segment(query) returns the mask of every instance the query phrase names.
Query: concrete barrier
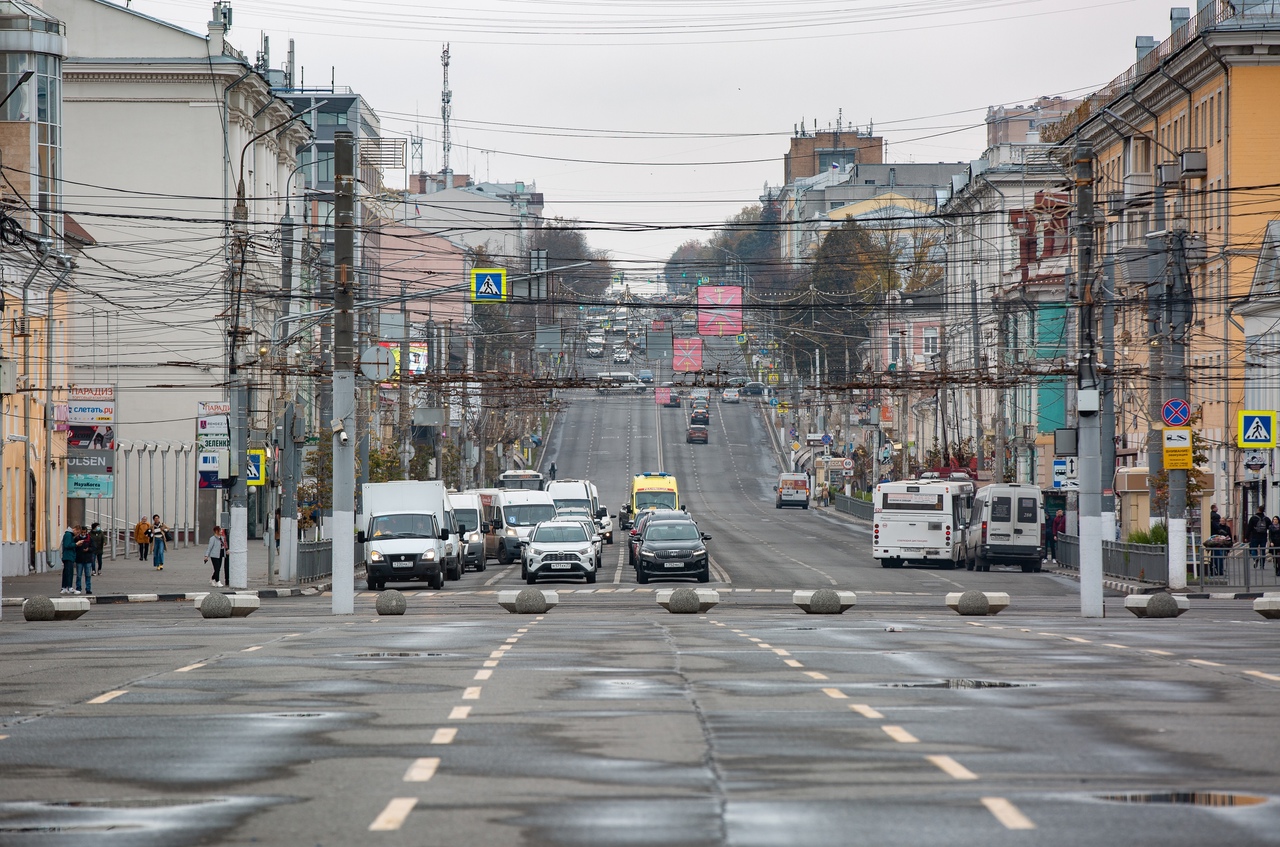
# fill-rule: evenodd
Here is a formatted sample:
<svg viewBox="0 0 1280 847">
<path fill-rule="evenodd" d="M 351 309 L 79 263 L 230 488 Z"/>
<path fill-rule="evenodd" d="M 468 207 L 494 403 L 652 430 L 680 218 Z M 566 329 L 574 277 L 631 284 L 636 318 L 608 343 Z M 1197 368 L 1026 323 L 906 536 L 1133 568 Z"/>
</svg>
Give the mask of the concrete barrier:
<svg viewBox="0 0 1280 847">
<path fill-rule="evenodd" d="M 514 590 L 499 590 L 498 595 L 498 604 L 510 613 L 517 613 L 516 603 L 518 596 L 523 589 Z M 558 604 L 558 591 L 541 588 L 541 592 L 545 599 L 548 612 Z"/>
<path fill-rule="evenodd" d="M 1005 592 L 980 592 L 985 596 L 988 606 L 987 615 L 995 615 L 1009 607 L 1011 600 L 1009 594 Z M 961 613 L 960 602 L 964 592 L 951 592 L 946 595 L 945 604 L 954 611 Z"/>
<path fill-rule="evenodd" d="M 1190 607 L 1189 600 L 1186 596 L 1170 594 L 1166 592 L 1160 592 L 1156 594 L 1144 595 L 1128 595 L 1125 599 L 1124 607 L 1137 617 L 1143 618 L 1152 617 L 1176 617 L 1186 612 Z M 1170 598 L 1175 604 L 1173 613 L 1148 614 L 1148 606 L 1155 597 Z M 1168 603 L 1164 599 L 1157 601 L 1158 605 Z"/>
<path fill-rule="evenodd" d="M 54 621 L 75 620 L 87 613 L 91 605 L 88 597 L 64 597 L 50 598 L 42 596 L 34 596 L 23 601 L 24 619 L 28 621 Z"/>
<path fill-rule="evenodd" d="M 256 594 L 224 594 L 211 592 L 195 595 L 195 606 L 205 618 L 234 617 L 246 617 L 260 608 L 260 600 Z M 224 605 L 221 601 L 212 601 L 215 605 L 206 611 L 204 607 L 206 600 L 214 596 L 223 598 L 228 602 Z M 218 610 L 229 607 L 229 612 L 223 613 Z"/>
<path fill-rule="evenodd" d="M 1280 619 L 1280 595 L 1268 594 L 1260 598 L 1255 599 L 1253 605 L 1253 610 L 1265 618 L 1270 619 Z"/>
<path fill-rule="evenodd" d="M 714 607 L 721 601 L 718 593 L 715 589 L 695 588 L 700 606 L 698 612 L 705 612 Z M 665 609 L 671 612 L 670 605 L 671 595 L 676 589 L 661 589 L 656 592 L 657 603 Z"/>
<path fill-rule="evenodd" d="M 407 609 L 407 599 L 402 592 L 392 589 L 380 591 L 376 598 L 375 605 L 376 612 L 381 616 L 388 615 L 396 616 L 405 614 Z"/>
<path fill-rule="evenodd" d="M 792 598 L 792 602 L 809 614 L 841 614 L 856 605 L 857 600 L 856 593 L 851 591 L 840 591 L 829 589 L 820 589 L 820 591 L 829 591 L 836 595 L 838 606 L 830 611 L 823 607 L 821 601 L 818 609 L 813 608 L 813 597 L 817 592 L 813 590 L 794 591 Z M 821 595 L 820 601 L 829 595 Z"/>
</svg>

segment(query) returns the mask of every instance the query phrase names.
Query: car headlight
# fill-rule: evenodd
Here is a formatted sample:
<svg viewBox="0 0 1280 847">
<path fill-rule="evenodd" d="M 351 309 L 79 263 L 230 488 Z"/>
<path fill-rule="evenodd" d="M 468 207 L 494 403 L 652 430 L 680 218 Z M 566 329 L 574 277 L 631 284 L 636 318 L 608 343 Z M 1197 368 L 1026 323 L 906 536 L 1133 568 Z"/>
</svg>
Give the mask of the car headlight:
<svg viewBox="0 0 1280 847">
<path fill-rule="evenodd" d="M 481 541 L 482 537 L 479 532 L 472 532 L 467 535 L 467 541 L 472 543 Z"/>
<path fill-rule="evenodd" d="M 644 551 L 640 554 L 642 558 L 651 559 L 657 559 L 656 554 L 650 551 Z"/>
<path fill-rule="evenodd" d="M 531 558 L 535 558 L 540 557 L 543 553 L 542 549 L 530 547 L 528 549 L 528 554 Z"/>
<path fill-rule="evenodd" d="M 700 556 L 704 555 L 708 552 L 705 547 L 700 547 L 702 548 L 695 549 L 692 554 L 694 556 Z"/>
<path fill-rule="evenodd" d="M 586 555 L 591 554 L 594 548 L 592 546 L 588 546 L 588 547 L 580 549 L 576 552 L 580 555 Z"/>
<path fill-rule="evenodd" d="M 518 530 L 509 528 L 506 531 L 506 535 L 509 537 L 518 537 Z"/>
<path fill-rule="evenodd" d="M 437 555 L 435 549 L 429 549 L 422 554 L 420 558 L 426 561 L 434 561 Z"/>
<path fill-rule="evenodd" d="M 384 557 L 379 551 L 375 550 L 370 552 L 370 560 L 373 562 L 382 562 Z"/>
</svg>

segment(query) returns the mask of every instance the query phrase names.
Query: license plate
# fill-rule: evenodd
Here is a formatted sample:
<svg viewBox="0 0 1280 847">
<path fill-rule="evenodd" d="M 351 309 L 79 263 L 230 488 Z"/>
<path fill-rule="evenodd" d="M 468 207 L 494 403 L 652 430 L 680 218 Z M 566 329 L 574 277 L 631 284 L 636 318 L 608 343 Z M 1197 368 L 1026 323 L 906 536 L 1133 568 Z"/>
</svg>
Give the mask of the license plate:
<svg viewBox="0 0 1280 847">
<path fill-rule="evenodd" d="M 571 565 L 570 563 L 553 563 L 550 567 L 555 570 L 565 570 L 570 569 Z"/>
<path fill-rule="evenodd" d="M 412 562 L 393 562 L 392 565 L 393 568 L 412 568 L 414 563 Z"/>
<path fill-rule="evenodd" d="M 664 564 L 664 568 L 680 568 L 684 567 L 684 562 L 668 562 Z"/>
</svg>

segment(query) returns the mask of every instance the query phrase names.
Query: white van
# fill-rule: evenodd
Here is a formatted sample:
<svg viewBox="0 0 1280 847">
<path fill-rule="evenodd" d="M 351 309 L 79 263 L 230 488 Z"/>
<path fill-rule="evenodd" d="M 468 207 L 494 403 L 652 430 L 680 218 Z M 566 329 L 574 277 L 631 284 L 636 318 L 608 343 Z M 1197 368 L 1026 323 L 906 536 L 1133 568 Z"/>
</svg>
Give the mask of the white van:
<svg viewBox="0 0 1280 847">
<path fill-rule="evenodd" d="M 587 480 L 552 480 L 546 484 L 546 491 L 551 494 L 557 508 L 575 508 L 584 510 L 594 521 L 598 533 L 609 544 L 613 543 L 613 535 L 612 520 L 606 507 L 600 505 L 596 486 Z"/>
<path fill-rule="evenodd" d="M 464 570 L 468 568 L 478 571 L 484 571 L 486 567 L 484 552 L 484 542 L 481 525 L 484 521 L 484 506 L 478 492 L 468 491 L 459 493 L 449 492 L 448 497 L 457 525 L 463 552 L 462 562 Z"/>
<path fill-rule="evenodd" d="M 450 558 L 459 544 L 449 524 L 441 520 L 442 510 L 435 508 L 437 499 L 444 499 L 444 485 L 438 481 L 395 481 L 364 484 L 362 491 L 363 513 L 358 520 L 357 542 L 362 545 L 369 590 L 382 590 L 388 582 L 425 581 L 439 590 L 450 570 Z"/>
<path fill-rule="evenodd" d="M 810 503 L 810 486 L 808 474 L 803 473 L 781 473 L 773 490 L 776 492 L 775 507 L 779 510 L 785 506 L 798 506 L 807 510 Z"/>
<path fill-rule="evenodd" d="M 545 491 L 509 490 L 499 490 L 492 495 L 485 517 L 486 521 L 482 528 L 485 534 L 484 548 L 486 557 L 497 559 L 504 566 L 521 559 L 521 542 L 527 541 L 532 530 L 538 523 L 556 518 L 556 507 L 552 495 Z"/>
<path fill-rule="evenodd" d="M 439 480 L 397 480 L 380 483 L 366 483 L 362 489 L 362 501 L 366 513 L 357 518 L 357 527 L 367 526 L 368 517 L 378 511 L 392 511 L 398 508 L 404 511 L 426 511 L 434 515 L 438 528 L 449 533 L 444 539 L 441 563 L 445 579 L 458 580 L 462 576 L 463 543 L 458 537 L 457 525 L 447 496 L 445 484 Z"/>
<path fill-rule="evenodd" d="M 634 373 L 628 372 L 601 372 L 596 375 L 596 389 L 598 393 L 643 393 L 646 389 L 646 384 L 640 381 Z"/>
<path fill-rule="evenodd" d="M 1024 573 L 1040 571 L 1045 552 L 1042 535 L 1044 519 L 1042 491 L 1037 485 L 997 483 L 986 486 L 977 492 L 966 532 L 968 553 L 967 568 L 971 570 L 989 571 L 992 564 L 1019 565 Z"/>
</svg>

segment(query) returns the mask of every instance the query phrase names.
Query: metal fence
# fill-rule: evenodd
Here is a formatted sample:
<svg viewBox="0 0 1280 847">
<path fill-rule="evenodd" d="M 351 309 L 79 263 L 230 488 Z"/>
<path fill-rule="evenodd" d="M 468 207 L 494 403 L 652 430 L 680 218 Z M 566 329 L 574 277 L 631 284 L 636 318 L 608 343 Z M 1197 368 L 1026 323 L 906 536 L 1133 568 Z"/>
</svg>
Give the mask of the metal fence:
<svg viewBox="0 0 1280 847">
<path fill-rule="evenodd" d="M 870 521 L 874 520 L 874 504 L 870 501 L 852 497 L 848 497 L 842 494 L 836 494 L 832 500 L 837 511 L 844 513 L 863 520 Z"/>
<path fill-rule="evenodd" d="M 1246 591 L 1275 589 L 1280 586 L 1280 548 L 1258 548 L 1252 551 L 1247 545 L 1239 544 L 1232 548 L 1215 550 L 1197 546 L 1189 549 L 1187 560 L 1187 586 L 1210 590 L 1216 587 L 1229 587 Z M 1106 576 L 1168 585 L 1167 549 L 1165 545 L 1130 544 L 1103 540 L 1103 571 Z M 1079 567 L 1079 537 L 1062 535 L 1057 540 L 1057 561 L 1062 566 L 1075 569 Z"/>
<path fill-rule="evenodd" d="M 1162 545 L 1148 545 L 1102 540 L 1102 567 L 1104 575 L 1130 580 L 1163 584 L 1168 583 L 1168 567 L 1166 546 Z M 1057 539 L 1057 561 L 1061 566 L 1079 569 L 1079 540 L 1077 536 L 1059 535 Z"/>
<path fill-rule="evenodd" d="M 298 582 L 312 582 L 332 576 L 332 540 L 322 540 L 320 541 L 298 542 L 297 549 L 296 578 Z M 354 561 L 358 563 L 362 557 L 362 546 L 354 542 Z"/>
<path fill-rule="evenodd" d="M 1205 550 L 1202 561 L 1188 565 L 1188 584 L 1211 590 L 1216 586 L 1229 586 L 1247 591 L 1274 589 L 1280 586 L 1280 548 L 1250 548 L 1246 545 L 1241 544 L 1232 548 L 1220 550 Z"/>
</svg>

